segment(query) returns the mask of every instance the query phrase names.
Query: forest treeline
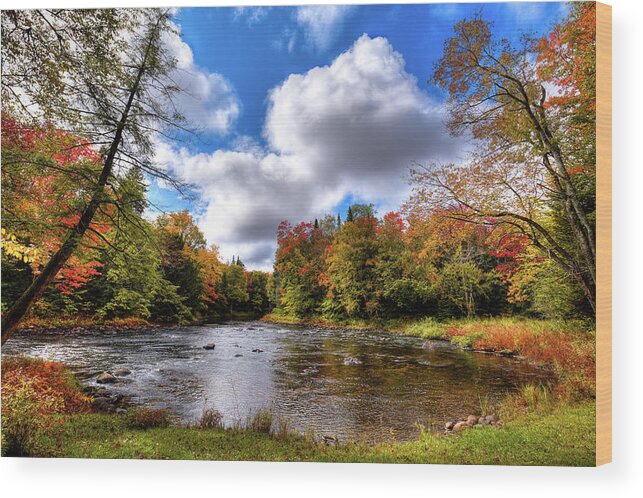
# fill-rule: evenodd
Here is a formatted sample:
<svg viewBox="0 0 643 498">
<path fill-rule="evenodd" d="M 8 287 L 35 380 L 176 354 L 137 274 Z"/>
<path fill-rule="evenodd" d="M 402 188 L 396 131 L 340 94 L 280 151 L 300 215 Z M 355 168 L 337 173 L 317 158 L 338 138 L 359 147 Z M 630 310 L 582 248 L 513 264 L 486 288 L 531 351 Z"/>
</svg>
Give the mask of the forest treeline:
<svg viewBox="0 0 643 498">
<path fill-rule="evenodd" d="M 166 213 L 151 220 L 147 215 L 146 183 L 141 170 L 132 167 L 110 191 L 111 203 L 106 199 L 103 207 L 93 221 L 82 243 L 82 250 L 75 253 L 32 309 L 32 315 L 37 317 L 90 316 L 103 320 L 133 317 L 152 320 L 185 323 L 208 317 L 218 317 L 241 311 L 261 315 L 270 309 L 272 278 L 265 272 L 247 271 L 239 256 L 229 263 L 221 262 L 216 246 L 207 246 L 205 238 L 187 211 Z M 2 123 L 3 135 L 2 140 L 3 160 L 9 167 L 3 169 L 3 194 L 2 307 L 10 306 L 26 288 L 61 242 L 61 238 L 78 220 L 79 191 L 83 189 L 81 174 L 101 167 L 97 154 L 76 137 L 52 128 L 36 129 L 24 126 L 5 116 Z M 50 164 L 46 175 L 42 175 L 42 160 Z"/>
<path fill-rule="evenodd" d="M 182 185 L 154 163 L 152 136 L 186 128 L 165 98 L 176 90 L 172 78 L 175 62 L 163 51 L 162 37 L 174 29 L 168 12 L 158 10 L 44 11 L 3 11 L 2 206 L 2 302 L 4 343 L 26 315 L 45 317 L 80 315 L 103 319 L 135 317 L 157 321 L 186 322 L 243 311 L 259 315 L 277 307 L 294 316 L 385 318 L 407 316 L 465 316 L 521 313 L 545 317 L 594 316 L 596 286 L 595 266 L 595 4 L 578 2 L 569 6 L 569 16 L 542 38 L 525 37 L 518 43 L 494 39 L 492 24 L 478 17 L 457 23 L 431 78 L 448 98 L 450 132 L 468 137 L 474 152 L 458 164 L 418 164 L 410 171 L 411 196 L 398 211 L 379 215 L 371 205 L 355 204 L 346 212 L 294 224 L 284 221 L 278 228 L 274 273 L 247 271 L 237 256 L 232 262 L 222 262 L 215 245 L 210 247 L 187 211 L 150 218 L 146 189 L 152 178 L 160 178 L 181 189 Z M 115 39 L 129 29 L 132 36 Z"/>
</svg>

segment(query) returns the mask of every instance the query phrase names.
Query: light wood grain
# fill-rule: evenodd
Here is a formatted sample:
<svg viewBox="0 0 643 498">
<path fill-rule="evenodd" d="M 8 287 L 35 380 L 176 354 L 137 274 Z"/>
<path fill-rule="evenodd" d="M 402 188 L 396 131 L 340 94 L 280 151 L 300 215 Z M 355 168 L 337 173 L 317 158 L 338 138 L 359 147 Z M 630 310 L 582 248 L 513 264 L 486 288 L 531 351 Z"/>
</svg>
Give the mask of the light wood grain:
<svg viewBox="0 0 643 498">
<path fill-rule="evenodd" d="M 612 248 L 611 194 L 612 190 L 612 31 L 612 17 L 611 6 L 597 2 L 597 82 L 597 165 L 597 294 L 596 347 L 597 374 L 596 385 L 597 389 L 596 420 L 596 464 L 600 465 L 611 462 L 612 457 Z"/>
</svg>

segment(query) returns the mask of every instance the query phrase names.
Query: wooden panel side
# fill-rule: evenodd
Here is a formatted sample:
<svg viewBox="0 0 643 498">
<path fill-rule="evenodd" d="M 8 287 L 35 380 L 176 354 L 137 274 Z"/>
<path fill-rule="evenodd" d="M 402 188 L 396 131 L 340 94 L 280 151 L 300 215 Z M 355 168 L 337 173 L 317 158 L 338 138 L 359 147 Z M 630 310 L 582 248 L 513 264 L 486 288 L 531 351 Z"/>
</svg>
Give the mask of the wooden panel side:
<svg viewBox="0 0 643 498">
<path fill-rule="evenodd" d="M 612 169 L 612 6 L 597 3 L 597 38 L 596 42 L 597 80 L 597 121 L 596 125 L 597 141 L 597 162 L 596 166 L 597 178 L 597 307 L 596 333 L 597 347 L 596 359 L 597 363 L 596 448 L 596 464 L 601 465 L 612 461 L 612 250 L 612 218 L 611 213 Z"/>
</svg>

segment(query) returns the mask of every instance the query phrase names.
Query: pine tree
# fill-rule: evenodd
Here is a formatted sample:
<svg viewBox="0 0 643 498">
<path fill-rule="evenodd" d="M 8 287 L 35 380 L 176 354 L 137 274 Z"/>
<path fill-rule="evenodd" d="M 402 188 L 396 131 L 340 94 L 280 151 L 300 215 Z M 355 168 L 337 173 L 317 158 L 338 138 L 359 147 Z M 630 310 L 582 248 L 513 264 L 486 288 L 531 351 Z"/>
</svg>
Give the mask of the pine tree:
<svg viewBox="0 0 643 498">
<path fill-rule="evenodd" d="M 317 218 L 315 218 L 314 223 L 314 229 L 319 229 L 319 223 Z"/>
<path fill-rule="evenodd" d="M 354 220 L 353 212 L 351 207 L 348 208 L 347 218 L 346 222 L 353 222 Z"/>
<path fill-rule="evenodd" d="M 339 229 L 341 226 L 341 215 L 338 211 L 337 218 L 337 228 Z"/>
</svg>

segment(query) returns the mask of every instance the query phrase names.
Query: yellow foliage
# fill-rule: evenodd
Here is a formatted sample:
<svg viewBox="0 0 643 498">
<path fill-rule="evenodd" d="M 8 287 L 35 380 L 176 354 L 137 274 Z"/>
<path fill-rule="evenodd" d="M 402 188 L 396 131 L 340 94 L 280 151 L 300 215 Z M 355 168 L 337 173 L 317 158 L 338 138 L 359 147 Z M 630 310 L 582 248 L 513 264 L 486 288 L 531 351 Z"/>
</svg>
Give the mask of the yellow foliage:
<svg viewBox="0 0 643 498">
<path fill-rule="evenodd" d="M 38 254 L 38 249 L 33 246 L 25 246 L 19 242 L 14 234 L 10 234 L 2 227 L 1 233 L 2 235 L 0 243 L 0 247 L 5 254 L 9 257 L 21 260 L 25 263 L 32 263 Z"/>
</svg>

